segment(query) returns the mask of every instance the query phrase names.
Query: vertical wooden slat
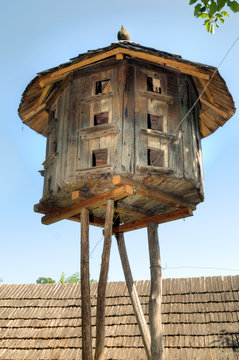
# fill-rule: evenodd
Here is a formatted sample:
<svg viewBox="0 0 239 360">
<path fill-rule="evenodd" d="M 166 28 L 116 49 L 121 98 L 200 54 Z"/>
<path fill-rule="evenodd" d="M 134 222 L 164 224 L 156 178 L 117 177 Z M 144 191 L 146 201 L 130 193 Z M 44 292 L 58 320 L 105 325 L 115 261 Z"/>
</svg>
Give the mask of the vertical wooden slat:
<svg viewBox="0 0 239 360">
<path fill-rule="evenodd" d="M 82 209 L 81 212 L 81 307 L 82 329 L 82 360 L 92 360 L 92 344 L 91 321 L 91 309 L 90 288 L 89 265 L 89 211 L 86 209 Z"/>
<path fill-rule="evenodd" d="M 131 301 L 137 321 L 140 331 L 148 360 L 152 359 L 151 358 L 151 352 L 150 350 L 151 342 L 149 330 L 144 316 L 135 285 L 133 279 L 127 254 L 124 237 L 124 233 L 117 233 L 116 236 L 119 252 L 121 260 L 125 278 L 127 286 Z"/>
<path fill-rule="evenodd" d="M 105 299 L 107 280 L 109 264 L 112 234 L 112 225 L 114 210 L 114 200 L 107 200 L 105 221 L 104 234 L 104 245 L 103 249 L 102 258 L 101 268 L 98 286 L 97 304 L 96 325 L 96 341 L 95 360 L 104 360 L 105 331 Z"/>
<path fill-rule="evenodd" d="M 149 223 L 147 227 L 148 233 L 149 254 L 150 258 L 151 282 L 150 298 L 149 303 L 149 319 L 150 323 L 151 343 L 151 360 L 162 360 L 163 348 L 162 322 L 161 318 L 162 290 L 162 279 L 161 266 L 160 253 L 157 228 L 158 230 L 158 224 L 154 223 Z"/>
</svg>

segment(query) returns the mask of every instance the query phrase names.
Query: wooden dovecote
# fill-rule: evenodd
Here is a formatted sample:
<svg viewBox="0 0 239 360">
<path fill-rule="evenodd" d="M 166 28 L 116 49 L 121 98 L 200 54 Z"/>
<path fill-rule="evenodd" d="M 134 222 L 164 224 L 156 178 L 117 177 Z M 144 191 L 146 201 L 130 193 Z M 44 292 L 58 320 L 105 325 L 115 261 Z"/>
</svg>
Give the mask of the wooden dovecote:
<svg viewBox="0 0 239 360">
<path fill-rule="evenodd" d="M 233 100 L 224 82 L 216 68 L 187 61 L 178 56 L 162 52 L 127 41 L 121 41 L 107 47 L 80 55 L 69 62 L 39 74 L 26 88 L 18 112 L 25 124 L 47 137 L 46 158 L 43 164 L 44 187 L 42 200 L 33 209 L 43 214 L 42 223 L 49 224 L 65 219 L 81 222 L 81 291 L 84 295 L 82 299 L 82 360 L 92 360 L 90 285 L 89 280 L 89 224 L 104 227 L 104 241 L 97 299 L 95 360 L 104 360 L 105 332 L 105 309 L 106 287 L 112 234 L 116 234 L 117 242 L 127 284 L 148 360 L 161 360 L 163 351 L 161 321 L 162 276 L 157 228 L 158 224 L 190 216 L 204 198 L 201 144 L 201 138 L 210 135 L 226 122 L 235 112 Z M 151 286 L 149 304 L 149 314 L 150 332 L 147 326 L 134 284 L 127 256 L 123 233 L 148 226 L 151 279 Z"/>
<path fill-rule="evenodd" d="M 235 110 L 233 101 L 225 83 L 215 68 L 187 61 L 178 56 L 162 52 L 127 41 L 121 41 L 104 48 L 82 54 L 67 63 L 41 73 L 29 84 L 23 95 L 19 110 L 19 114 L 25 124 L 47 137 L 46 158 L 44 162 L 44 184 L 43 197 L 35 207 L 35 211 L 44 213 L 43 223 L 48 224 L 62 218 L 80 221 L 79 211 L 82 201 L 89 201 L 91 223 L 101 227 L 104 222 L 105 210 L 105 202 L 97 198 L 104 193 L 105 200 L 108 195 L 117 199 L 116 211 L 118 230 L 121 225 L 130 230 L 147 225 L 147 218 L 158 219 L 158 223 L 190 215 L 198 203 L 202 201 L 204 196 L 203 187 L 201 149 L 201 138 L 209 135 L 226 122 L 233 114 Z M 127 191 L 118 196 L 119 188 L 128 185 Z"/>
</svg>

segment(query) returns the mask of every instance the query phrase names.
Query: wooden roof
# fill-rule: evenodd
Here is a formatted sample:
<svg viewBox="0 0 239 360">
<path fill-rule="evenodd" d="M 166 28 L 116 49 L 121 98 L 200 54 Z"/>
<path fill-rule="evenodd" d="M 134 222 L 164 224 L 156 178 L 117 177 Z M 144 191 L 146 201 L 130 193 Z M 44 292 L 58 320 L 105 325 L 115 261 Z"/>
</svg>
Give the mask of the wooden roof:
<svg viewBox="0 0 239 360">
<path fill-rule="evenodd" d="M 200 126 L 202 137 L 206 137 L 215 131 L 227 121 L 235 112 L 234 102 L 225 82 L 215 67 L 205 65 L 185 60 L 179 56 L 160 51 L 127 41 L 120 41 L 109 46 L 82 54 L 72 59 L 68 62 L 38 74 L 29 84 L 23 94 L 19 110 L 19 114 L 23 122 L 39 133 L 43 134 L 48 122 L 48 112 L 51 106 L 71 80 L 73 72 L 93 64 L 97 64 L 109 58 L 115 58 L 119 61 L 123 61 L 124 58 L 132 58 L 138 60 L 145 61 L 164 68 L 192 76 L 199 95 L 205 90 L 200 99 L 201 106 L 200 121 Z"/>
<path fill-rule="evenodd" d="M 163 301 L 162 314 L 164 337 L 164 360 L 206 360 L 237 360 L 239 355 L 239 276 L 232 276 L 222 277 L 215 277 L 179 279 L 163 279 Z M 42 359 L 47 360 L 60 359 L 75 360 L 81 359 L 81 297 L 79 284 L 38 284 L 10 285 L 0 284 L 0 360 L 13 359 Z M 107 289 L 106 310 L 106 350 L 105 359 L 124 360 L 144 360 L 146 356 L 126 287 L 124 282 L 108 283 Z M 148 298 L 150 281 L 141 281 L 136 283 L 143 310 L 148 322 Z M 95 323 L 97 284 L 92 284 L 91 290 L 92 300 L 93 340 L 95 342 Z"/>
</svg>

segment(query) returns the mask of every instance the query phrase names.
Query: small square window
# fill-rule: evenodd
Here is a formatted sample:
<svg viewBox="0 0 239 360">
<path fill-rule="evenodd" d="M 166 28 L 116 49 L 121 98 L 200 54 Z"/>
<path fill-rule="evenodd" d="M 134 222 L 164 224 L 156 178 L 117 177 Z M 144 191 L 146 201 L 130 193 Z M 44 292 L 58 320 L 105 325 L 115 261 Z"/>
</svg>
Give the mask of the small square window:
<svg viewBox="0 0 239 360">
<path fill-rule="evenodd" d="M 96 85 L 95 92 L 96 95 L 109 92 L 110 90 L 110 80 L 108 79 L 106 80 L 96 81 Z"/>
<path fill-rule="evenodd" d="M 163 116 L 161 115 L 148 114 L 147 121 L 147 125 L 148 129 L 156 130 L 161 131 L 163 131 Z"/>
<path fill-rule="evenodd" d="M 102 112 L 104 113 L 95 114 L 94 117 L 94 126 L 105 124 L 109 123 L 108 122 L 108 112 Z"/>
<path fill-rule="evenodd" d="M 161 94 L 161 84 L 160 79 L 151 77 L 147 77 L 147 91 L 155 92 Z"/>
<path fill-rule="evenodd" d="M 163 167 L 164 165 L 164 152 L 163 150 L 149 149 L 148 150 L 148 165 L 152 166 Z"/>
<path fill-rule="evenodd" d="M 107 149 L 101 149 L 99 150 L 93 150 L 92 153 L 92 167 L 99 166 L 107 165 Z"/>
</svg>

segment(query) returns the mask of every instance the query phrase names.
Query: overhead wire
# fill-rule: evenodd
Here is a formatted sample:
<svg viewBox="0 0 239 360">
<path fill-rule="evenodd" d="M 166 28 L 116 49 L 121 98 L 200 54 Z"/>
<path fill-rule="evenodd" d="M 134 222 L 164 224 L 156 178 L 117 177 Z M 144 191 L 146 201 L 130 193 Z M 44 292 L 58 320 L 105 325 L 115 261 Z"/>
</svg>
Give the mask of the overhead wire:
<svg viewBox="0 0 239 360">
<path fill-rule="evenodd" d="M 197 98 L 194 103 L 191 107 L 179 122 L 173 132 L 170 136 L 168 140 L 168 144 L 170 144 L 172 140 L 175 136 L 176 135 L 178 130 L 182 124 L 186 119 L 195 107 L 200 100 L 203 95 L 213 79 L 218 70 L 221 66 L 231 51 L 238 41 L 239 39 L 239 35 L 235 40 L 226 52 L 222 59 L 219 63 L 217 67 L 215 69 L 212 75 Z M 153 163 L 152 166 L 154 166 L 163 154 L 163 152 L 160 152 L 156 158 L 155 158 Z M 148 175 L 150 171 L 150 169 L 148 169 L 144 175 Z M 120 214 L 118 214 L 115 219 L 115 220 L 119 218 Z M 122 204 L 122 209 L 124 206 L 124 204 Z"/>
<path fill-rule="evenodd" d="M 195 107 L 200 100 L 203 95 L 213 79 L 218 70 L 221 66 L 227 57 L 238 41 L 239 39 L 239 35 L 235 40 L 226 52 L 222 59 L 219 63 L 217 67 L 215 69 L 212 75 L 205 86 L 204 85 L 203 89 L 191 107 L 179 122 L 173 132 L 170 136 L 168 140 L 168 144 L 170 144 L 172 140 L 175 136 L 176 135 L 178 130 L 182 124 L 186 119 Z M 90 254 L 90 258 L 99 244 L 103 239 L 103 235 L 102 238 L 98 241 L 93 249 Z M 153 167 L 158 160 L 163 154 L 163 152 L 160 152 L 158 156 L 155 159 L 152 165 Z M 187 266 L 183 267 L 161 268 L 165 270 L 168 269 L 184 268 L 187 268 Z M 120 217 L 120 213 L 118 213 L 118 214 L 114 219 L 114 223 Z M 225 269 L 221 268 L 220 270 L 239 271 L 237 270 L 229 269 Z M 150 171 L 149 168 L 146 172 L 146 175 L 148 175 Z M 192 268 L 199 268 L 203 269 L 200 267 L 189 267 Z M 122 204 L 122 208 L 124 208 L 124 204 Z M 213 269 L 217 269 L 215 268 L 210 268 Z"/>
</svg>

